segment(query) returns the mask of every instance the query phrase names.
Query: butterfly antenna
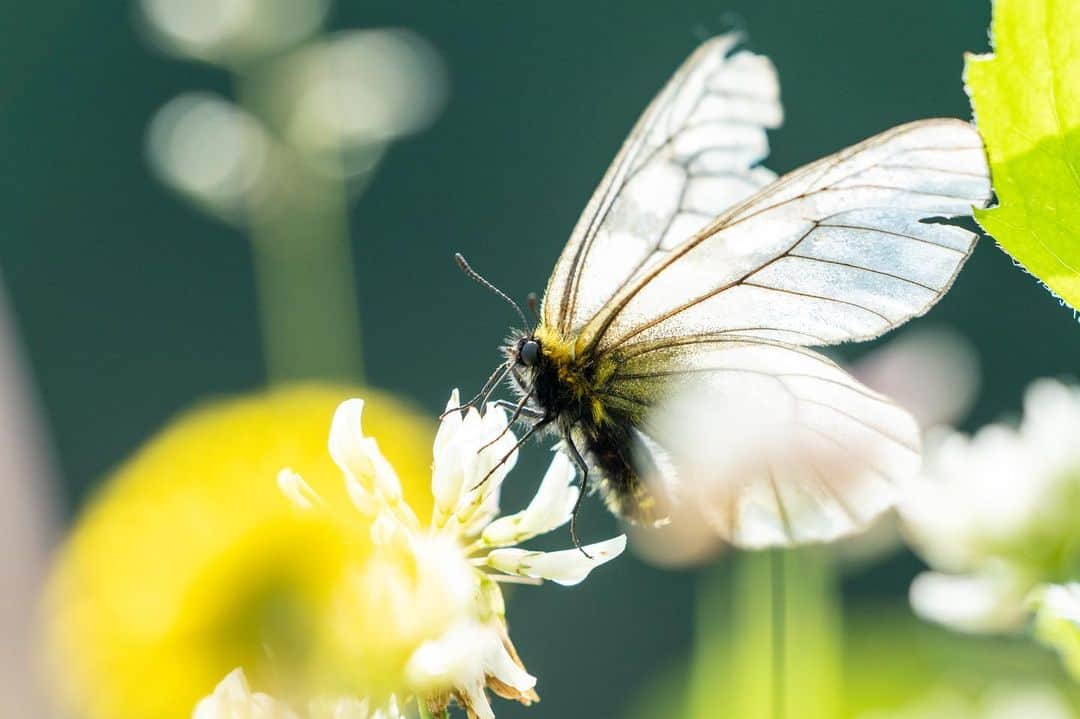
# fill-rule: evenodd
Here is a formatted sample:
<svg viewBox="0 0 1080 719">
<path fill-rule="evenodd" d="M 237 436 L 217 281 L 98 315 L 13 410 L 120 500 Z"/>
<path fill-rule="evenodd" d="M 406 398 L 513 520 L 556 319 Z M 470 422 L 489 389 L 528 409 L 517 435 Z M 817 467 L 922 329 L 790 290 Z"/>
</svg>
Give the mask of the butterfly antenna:
<svg viewBox="0 0 1080 719">
<path fill-rule="evenodd" d="M 472 269 L 461 253 L 455 253 L 455 260 L 460 268 L 466 275 L 498 296 L 511 305 L 518 315 L 521 321 L 522 328 L 528 332 L 528 324 L 525 315 L 518 304 L 509 296 Z"/>
</svg>

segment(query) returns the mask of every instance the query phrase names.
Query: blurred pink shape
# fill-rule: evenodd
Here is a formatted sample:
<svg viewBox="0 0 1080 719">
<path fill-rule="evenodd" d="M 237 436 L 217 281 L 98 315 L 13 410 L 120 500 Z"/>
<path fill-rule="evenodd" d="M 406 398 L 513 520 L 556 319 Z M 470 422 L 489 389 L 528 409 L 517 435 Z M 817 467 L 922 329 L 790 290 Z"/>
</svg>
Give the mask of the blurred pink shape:
<svg viewBox="0 0 1080 719">
<path fill-rule="evenodd" d="M 977 352 L 969 341 L 957 332 L 942 327 L 907 330 L 895 339 L 865 355 L 849 367 L 853 375 L 873 389 L 892 398 L 914 415 L 924 430 L 935 426 L 956 424 L 965 417 L 976 399 L 980 383 L 980 370 Z"/>
<path fill-rule="evenodd" d="M 37 621 L 38 600 L 57 528 L 54 475 L 52 462 L 9 310 L 5 290 L 0 285 L 0 544 L 6 548 L 0 555 L 0 694 L 3 698 L 5 717 L 39 719 L 50 716 L 40 677 L 36 675 Z"/>
</svg>

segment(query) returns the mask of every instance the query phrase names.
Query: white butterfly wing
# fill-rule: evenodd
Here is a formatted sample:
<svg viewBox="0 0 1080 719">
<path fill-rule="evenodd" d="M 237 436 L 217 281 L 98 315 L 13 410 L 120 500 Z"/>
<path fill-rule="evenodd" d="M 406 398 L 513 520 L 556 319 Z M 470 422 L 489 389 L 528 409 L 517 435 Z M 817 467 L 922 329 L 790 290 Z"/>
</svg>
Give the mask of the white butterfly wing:
<svg viewBox="0 0 1080 719">
<path fill-rule="evenodd" d="M 578 346 L 602 351 L 636 342 L 691 335 L 727 333 L 813 346 L 873 338 L 930 308 L 949 287 L 977 240 L 977 234 L 932 220 L 971 215 L 973 206 L 984 207 L 990 198 L 989 174 L 980 138 L 971 124 L 959 120 L 937 119 L 900 126 L 783 177 L 670 252 L 653 254 L 635 275 L 583 328 Z"/>
<path fill-rule="evenodd" d="M 928 309 L 947 291 L 978 237 L 941 219 L 965 216 L 990 201 L 989 174 L 981 142 L 972 125 L 958 120 L 929 120 L 898 127 L 792 173 L 751 194 L 773 176 L 756 165 L 767 152 L 765 130 L 781 120 L 775 72 L 766 58 L 733 50 L 734 38 L 719 38 L 699 48 L 647 109 L 584 212 L 548 283 L 543 306 L 543 324 L 575 340 L 575 355 L 610 358 L 601 400 L 614 411 L 635 419 L 639 449 L 652 455 L 646 463 L 674 476 L 683 499 L 700 507 L 719 536 L 740 546 L 755 547 L 828 540 L 860 529 L 894 501 L 896 485 L 917 471 L 920 432 L 908 413 L 867 388 L 821 355 L 801 347 L 873 338 Z"/>
<path fill-rule="evenodd" d="M 649 258 L 677 246 L 714 220 L 717 215 L 774 180 L 775 174 L 757 164 L 769 153 L 765 129 L 777 127 L 783 121 L 776 72 L 768 58 L 735 48 L 739 37 L 727 34 L 704 43 L 683 65 L 641 116 L 583 213 L 550 278 L 543 301 L 544 322 L 566 334 L 579 329 L 594 316 Z"/>
<path fill-rule="evenodd" d="M 850 374 L 816 352 L 788 344 L 727 335 L 721 339 L 698 339 L 642 345 L 625 357 L 608 386 L 605 401 L 631 410 L 634 405 L 651 407 L 645 430 L 651 442 L 640 442 L 637 451 L 655 455 L 643 465 L 660 468 L 659 476 L 646 478 L 653 492 L 700 515 L 721 538 L 740 547 L 755 548 L 832 540 L 861 529 L 894 503 L 900 485 L 914 474 L 919 464 L 920 434 L 913 417 L 886 398 L 860 384 Z M 661 386 L 666 396 L 656 398 Z"/>
</svg>

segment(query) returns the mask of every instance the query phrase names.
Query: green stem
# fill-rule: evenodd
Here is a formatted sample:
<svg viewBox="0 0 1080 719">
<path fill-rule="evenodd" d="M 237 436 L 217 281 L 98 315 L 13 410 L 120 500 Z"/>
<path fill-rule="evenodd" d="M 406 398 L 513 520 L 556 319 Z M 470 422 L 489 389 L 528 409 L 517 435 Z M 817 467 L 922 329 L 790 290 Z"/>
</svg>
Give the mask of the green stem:
<svg viewBox="0 0 1080 719">
<path fill-rule="evenodd" d="M 719 564 L 703 572 L 697 592 L 695 619 L 695 642 L 690 674 L 687 716 L 696 719 L 735 717 L 742 719 L 774 719 L 796 715 L 801 719 L 834 719 L 839 715 L 840 643 L 840 609 L 832 563 L 824 550 L 811 549 L 739 553 L 730 564 Z"/>
<path fill-rule="evenodd" d="M 772 622 L 771 630 L 772 646 L 772 719 L 785 719 L 787 696 L 786 689 L 786 641 L 787 637 L 786 614 L 787 610 L 785 566 L 786 549 L 771 549 L 770 553 L 771 577 L 770 575 Z"/>
<path fill-rule="evenodd" d="M 691 659 L 686 715 L 694 719 L 736 716 L 733 695 L 725 691 L 723 686 L 719 686 L 731 673 L 734 664 L 732 656 L 732 575 L 728 563 L 718 563 L 698 575 L 695 602 L 693 649 Z"/>
<path fill-rule="evenodd" d="M 248 220 L 254 264 L 256 288 L 268 378 L 271 383 L 306 379 L 363 380 L 359 313 L 348 224 L 348 193 L 344 180 L 319 171 L 297 151 L 280 142 L 271 142 L 270 159 L 272 185 L 248 205 Z M 274 123 L 260 107 L 258 87 L 265 73 L 261 67 L 236 68 L 234 76 L 238 99 L 244 108 L 272 127 Z"/>
<path fill-rule="evenodd" d="M 310 176 L 305 179 L 306 191 L 298 191 L 283 210 L 265 203 L 253 208 L 250 224 L 268 375 L 271 382 L 312 378 L 335 379 L 360 379 L 363 374 L 360 347 L 360 323 L 345 214 L 344 189 L 338 181 Z"/>
</svg>

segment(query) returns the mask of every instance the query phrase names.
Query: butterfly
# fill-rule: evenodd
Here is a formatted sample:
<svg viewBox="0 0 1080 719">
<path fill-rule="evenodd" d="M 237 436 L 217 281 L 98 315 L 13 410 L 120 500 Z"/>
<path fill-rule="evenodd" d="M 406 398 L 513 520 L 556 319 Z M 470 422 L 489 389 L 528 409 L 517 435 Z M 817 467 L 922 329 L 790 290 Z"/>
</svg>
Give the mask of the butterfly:
<svg viewBox="0 0 1080 719">
<path fill-rule="evenodd" d="M 758 547 L 831 539 L 863 528 L 891 503 L 895 487 L 918 470 L 920 431 L 907 411 L 868 388 L 812 347 L 872 339 L 927 311 L 948 290 L 973 248 L 978 235 L 941 219 L 968 216 L 991 200 L 989 173 L 981 140 L 970 122 L 934 118 L 897 127 L 780 177 L 760 165 L 768 150 L 766 132 L 783 121 L 776 70 L 768 58 L 740 48 L 736 34 L 705 41 L 685 62 L 641 116 L 583 212 L 548 281 L 533 328 L 513 332 L 503 349 L 505 361 L 472 402 L 483 401 L 506 376 L 519 396 L 511 419 L 531 422 L 519 441 L 552 429 L 581 472 L 583 487 L 597 486 L 613 513 L 632 521 L 658 521 L 664 517 L 651 476 L 679 483 L 678 427 L 665 448 L 656 409 L 677 394 L 698 398 L 709 413 L 686 419 L 686 430 L 712 425 L 736 427 L 747 408 L 759 409 L 763 427 L 783 426 L 789 445 L 829 448 L 816 454 L 763 456 L 720 491 L 698 495 L 717 534 L 734 545 Z M 479 277 L 458 254 L 461 268 L 514 304 L 510 298 Z M 832 460 L 847 459 L 843 473 Z"/>
</svg>

